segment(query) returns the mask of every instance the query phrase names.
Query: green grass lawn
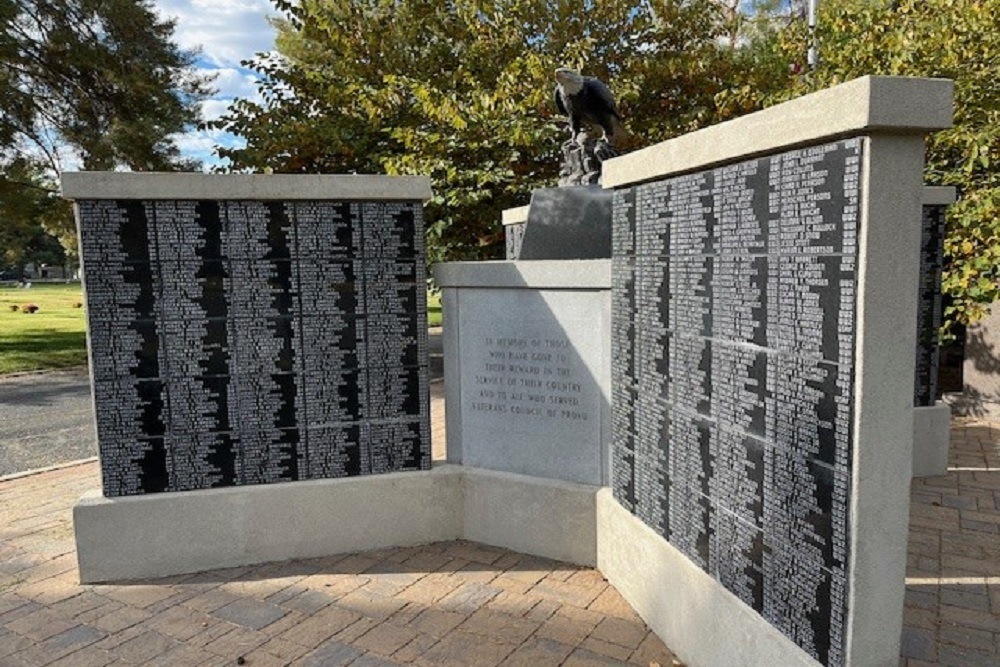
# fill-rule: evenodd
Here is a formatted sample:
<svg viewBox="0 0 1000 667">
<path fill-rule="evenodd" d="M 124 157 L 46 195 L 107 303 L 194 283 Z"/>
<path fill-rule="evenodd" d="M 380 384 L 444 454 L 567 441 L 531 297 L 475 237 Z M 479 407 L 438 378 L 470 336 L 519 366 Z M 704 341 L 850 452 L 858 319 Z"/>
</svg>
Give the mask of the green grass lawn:
<svg viewBox="0 0 1000 667">
<path fill-rule="evenodd" d="M 441 295 L 440 291 L 434 292 L 429 290 L 427 299 L 428 305 L 428 311 L 427 318 L 429 327 L 436 327 L 442 325 L 442 318 Z"/>
<path fill-rule="evenodd" d="M 83 302 L 80 284 L 36 284 L 28 289 L 0 286 L 0 374 L 32 370 L 59 368 L 87 364 L 84 308 L 75 308 L 74 304 Z M 428 292 L 428 326 L 440 326 L 442 321 L 440 293 Z M 40 308 L 33 315 L 22 312 L 21 307 L 28 304 L 35 304 Z M 11 306 L 17 306 L 18 310 L 12 310 Z"/>
<path fill-rule="evenodd" d="M 87 363 L 84 309 L 73 306 L 82 302 L 81 284 L 35 284 L 29 289 L 0 286 L 0 374 L 22 371 L 76 366 Z M 22 307 L 28 304 L 38 305 L 37 312 L 30 314 L 23 312 Z"/>
</svg>

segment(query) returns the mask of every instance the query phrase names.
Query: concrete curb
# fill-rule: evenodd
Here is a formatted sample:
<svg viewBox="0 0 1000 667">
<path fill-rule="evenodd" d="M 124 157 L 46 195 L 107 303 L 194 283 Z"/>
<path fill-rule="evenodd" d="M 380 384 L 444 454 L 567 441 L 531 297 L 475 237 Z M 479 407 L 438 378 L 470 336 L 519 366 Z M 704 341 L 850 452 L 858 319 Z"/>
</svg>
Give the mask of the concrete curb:
<svg viewBox="0 0 1000 667">
<path fill-rule="evenodd" d="M 2 476 L 0 476 L 0 483 L 64 469 L 96 462 L 99 458 L 95 456 L 35 469 Z"/>
</svg>

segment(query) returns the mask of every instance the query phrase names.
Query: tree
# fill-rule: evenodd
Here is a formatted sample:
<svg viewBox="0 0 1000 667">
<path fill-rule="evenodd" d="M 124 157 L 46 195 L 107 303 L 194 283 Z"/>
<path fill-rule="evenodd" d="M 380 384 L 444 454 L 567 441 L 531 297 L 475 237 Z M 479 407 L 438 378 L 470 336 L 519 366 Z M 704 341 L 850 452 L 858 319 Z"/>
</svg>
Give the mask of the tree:
<svg viewBox="0 0 1000 667">
<path fill-rule="evenodd" d="M 558 66 L 571 66 L 609 82 L 636 143 L 650 143 L 695 129 L 719 119 L 713 97 L 740 77 L 733 51 L 719 46 L 726 25 L 714 0 L 595 0 L 582 3 L 563 0 L 304 0 L 275 2 L 288 18 L 278 21 L 277 55 L 250 63 L 261 75 L 262 102 L 239 101 L 213 126 L 245 138 L 246 147 L 218 150 L 236 170 L 272 170 L 276 172 L 357 172 L 431 175 L 436 195 L 428 210 L 431 260 L 494 257 L 501 252 L 500 210 L 526 203 L 532 189 L 555 185 L 565 128 L 552 103 L 553 71 Z"/>
<path fill-rule="evenodd" d="M 925 174 L 926 184 L 956 186 L 960 201 L 949 210 L 943 290 L 949 299 L 944 334 L 949 335 L 954 325 L 976 322 L 1000 296 L 1000 79 L 1000 0 L 823 0 L 816 35 L 820 63 L 814 72 L 789 77 L 780 91 L 755 91 L 747 97 L 727 93 L 727 103 L 754 105 L 775 103 L 868 74 L 941 77 L 955 80 L 955 126 L 929 136 Z M 802 21 L 794 21 L 774 39 L 775 56 L 791 64 L 804 64 L 809 34 Z"/>
<path fill-rule="evenodd" d="M 21 158 L 12 161 L 0 176 L 0 254 L 0 264 L 15 267 L 22 276 L 24 267 L 28 263 L 63 264 L 65 255 L 58 239 L 45 231 L 41 223 L 44 220 L 60 214 L 65 205 L 55 194 L 53 186 L 46 178 L 40 165 Z"/>
<path fill-rule="evenodd" d="M 170 41 L 174 24 L 157 19 L 148 0 L 0 0 L 0 173 L 0 209 L 24 212 L 32 209 L 41 191 L 57 192 L 53 179 L 39 179 L 38 170 L 45 169 L 51 177 L 62 171 L 62 154 L 70 150 L 86 170 L 108 170 L 121 167 L 137 170 L 191 170 L 200 165 L 182 158 L 172 136 L 199 121 L 199 102 L 208 94 L 207 79 L 194 73 L 192 53 L 182 51 Z M 8 239 L 24 239 L 29 230 L 35 239 L 58 238 L 71 262 L 77 260 L 76 230 L 68 202 L 53 200 L 35 217 L 20 214 L 0 220 L 0 232 Z M 32 224 L 31 230 L 17 226 Z"/>
<path fill-rule="evenodd" d="M 0 141 L 7 159 L 20 155 L 44 158 L 53 171 L 60 171 L 60 148 L 67 147 L 78 153 L 85 170 L 106 170 L 121 166 L 136 170 L 172 170 L 184 165 L 171 135 L 198 122 L 198 103 L 207 93 L 206 80 L 192 73 L 193 54 L 181 51 L 170 40 L 174 24 L 157 19 L 148 0 L 0 0 Z"/>
</svg>

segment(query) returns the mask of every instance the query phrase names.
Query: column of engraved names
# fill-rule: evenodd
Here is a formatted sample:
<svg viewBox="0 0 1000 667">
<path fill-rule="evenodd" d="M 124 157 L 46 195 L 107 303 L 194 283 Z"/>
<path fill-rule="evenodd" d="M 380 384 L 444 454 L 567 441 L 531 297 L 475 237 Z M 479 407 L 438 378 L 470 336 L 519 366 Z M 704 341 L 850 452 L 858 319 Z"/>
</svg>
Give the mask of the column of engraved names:
<svg viewBox="0 0 1000 667">
<path fill-rule="evenodd" d="M 922 208 L 920 272 L 919 276 L 918 299 L 916 365 L 914 393 L 914 407 L 934 405 L 937 395 L 939 356 L 938 333 L 942 320 L 942 296 L 941 285 L 944 257 L 945 214 L 947 206 L 925 204 Z"/>
<path fill-rule="evenodd" d="M 238 455 L 230 424 L 229 387 L 230 360 L 226 282 L 228 268 L 222 254 L 222 228 L 217 201 L 157 201 L 150 204 L 154 218 L 155 238 L 162 287 L 158 302 L 158 318 L 163 334 L 160 347 L 161 364 L 168 389 L 169 419 L 167 430 L 167 447 L 172 465 L 170 490 L 175 491 L 234 485 L 241 477 Z"/>
<path fill-rule="evenodd" d="M 672 222 L 669 187 L 664 183 L 651 183 L 635 187 L 635 206 L 642 211 L 642 224 L 636 228 L 635 293 L 635 361 L 634 378 L 637 390 L 634 424 L 635 480 L 635 515 L 662 535 L 668 535 L 669 529 L 667 413 L 664 402 L 667 398 L 668 328 L 669 280 L 668 234 Z"/>
<path fill-rule="evenodd" d="M 380 202 L 362 204 L 364 273 L 363 277 L 367 356 L 367 397 L 363 438 L 368 448 L 363 454 L 372 473 L 429 468 L 430 463 L 429 437 L 429 415 L 427 410 L 428 374 L 426 363 L 427 334 L 426 315 L 426 279 L 424 261 L 422 208 L 412 203 Z"/>
<path fill-rule="evenodd" d="M 850 431 L 858 185 L 860 142 L 856 140 L 785 153 L 771 159 L 768 247 L 769 258 L 767 305 L 769 342 L 774 351 L 769 355 L 765 477 L 765 585 L 764 616 L 819 660 L 831 665 L 842 663 L 846 598 L 847 504 L 850 469 Z"/>
<path fill-rule="evenodd" d="M 712 209 L 713 173 L 705 172 L 671 179 L 669 197 L 671 218 L 669 228 L 669 299 L 667 316 L 668 348 L 667 418 L 668 422 L 669 541 L 702 569 L 708 567 L 710 535 L 709 481 L 711 476 L 710 439 L 712 422 L 711 405 L 712 382 L 711 371 L 712 344 L 709 338 L 712 328 L 711 284 L 714 262 L 711 243 L 715 221 Z"/>
<path fill-rule="evenodd" d="M 611 355 L 612 426 L 611 465 L 611 481 L 614 498 L 634 514 L 636 497 L 634 453 L 635 443 L 635 407 L 637 396 L 635 367 L 636 265 L 636 188 L 614 190 L 612 216 Z"/>
<path fill-rule="evenodd" d="M 90 352 L 98 441 L 100 447 L 103 491 L 108 497 L 166 490 L 169 483 L 167 453 L 164 439 L 167 417 L 165 392 L 161 376 L 156 308 L 159 285 L 155 251 L 150 242 L 147 205 L 137 201 L 79 201 L 77 205 L 81 238 L 81 254 L 85 275 Z"/>
<path fill-rule="evenodd" d="M 299 376 L 303 412 L 299 419 L 304 445 L 299 448 L 299 475 L 305 479 L 329 478 L 361 474 L 361 406 L 367 402 L 367 385 L 363 380 L 363 366 L 367 356 L 364 322 L 359 313 L 363 311 L 361 212 L 358 202 L 301 201 L 294 203 L 296 261 L 293 266 L 301 308 L 298 324 L 302 353 L 302 371 Z"/>
<path fill-rule="evenodd" d="M 714 170 L 713 208 L 716 216 L 713 238 L 715 257 L 712 280 L 711 401 L 710 455 L 713 466 L 708 491 L 712 507 L 709 571 L 729 590 L 759 612 L 763 608 L 762 523 L 766 378 L 767 358 L 766 348 L 767 232 L 768 160 L 762 158 Z"/>
<path fill-rule="evenodd" d="M 279 202 L 225 201 L 220 204 L 224 221 L 223 251 L 229 262 L 228 303 L 232 333 L 231 418 L 238 433 L 243 485 L 299 480 L 299 447 L 301 436 L 296 417 L 303 412 L 297 377 L 301 370 L 301 345 L 296 323 L 300 310 L 293 270 L 293 217 L 289 205 Z"/>
</svg>

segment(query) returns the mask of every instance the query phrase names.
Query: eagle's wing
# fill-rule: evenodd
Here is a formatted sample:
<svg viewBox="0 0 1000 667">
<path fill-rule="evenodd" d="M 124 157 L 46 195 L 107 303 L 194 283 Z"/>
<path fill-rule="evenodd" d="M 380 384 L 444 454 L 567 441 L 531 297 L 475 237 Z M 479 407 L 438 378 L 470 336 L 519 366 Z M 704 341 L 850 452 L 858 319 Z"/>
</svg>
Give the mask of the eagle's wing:
<svg viewBox="0 0 1000 667">
<path fill-rule="evenodd" d="M 554 98 L 555 104 L 559 112 L 564 115 L 569 115 L 567 110 L 563 102 L 561 93 L 560 92 L 560 88 L 557 84 L 554 89 Z"/>
<path fill-rule="evenodd" d="M 593 97 L 594 99 L 599 100 L 606 110 L 615 116 L 619 116 L 616 106 L 615 100 L 609 88 L 601 81 L 593 77 L 584 77 L 587 90 Z"/>
</svg>

